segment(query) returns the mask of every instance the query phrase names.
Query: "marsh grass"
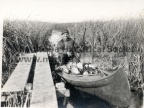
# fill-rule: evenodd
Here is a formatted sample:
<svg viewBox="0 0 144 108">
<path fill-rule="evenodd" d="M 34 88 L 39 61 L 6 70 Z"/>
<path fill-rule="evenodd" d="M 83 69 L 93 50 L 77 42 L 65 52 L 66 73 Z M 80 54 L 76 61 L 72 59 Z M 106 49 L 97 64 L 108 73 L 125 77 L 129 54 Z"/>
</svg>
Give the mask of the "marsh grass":
<svg viewBox="0 0 144 108">
<path fill-rule="evenodd" d="M 144 21 L 143 17 L 138 19 L 121 20 L 109 21 L 99 21 L 93 22 L 91 21 L 87 22 L 75 23 L 59 24 L 42 22 L 28 21 L 23 21 L 13 20 L 15 21 L 4 20 L 3 31 L 3 53 L 2 57 L 3 71 L 3 80 L 10 75 L 17 63 L 17 61 L 16 60 L 20 53 L 25 52 L 27 52 L 48 51 L 50 46 L 49 38 L 52 30 L 60 30 L 64 28 L 67 28 L 70 32 L 71 37 L 82 47 L 83 46 L 88 49 L 91 48 L 91 52 L 92 52 L 94 57 L 96 55 L 100 56 L 104 56 L 104 54 L 110 55 L 112 54 L 111 52 L 115 53 L 115 55 L 120 56 L 118 55 L 125 56 L 126 56 L 132 60 L 134 60 L 130 56 L 135 55 L 136 52 L 140 57 L 138 58 L 142 58 L 144 47 L 143 49 L 144 43 Z M 121 48 L 123 49 L 121 50 L 108 52 L 109 47 L 113 49 L 116 47 Z M 98 49 L 101 48 L 101 52 L 94 52 L 95 49 Z M 139 66 L 142 61 L 142 60 L 140 62 L 140 60 L 136 62 Z M 129 52 L 127 52 L 126 47 L 130 48 L 129 49 Z M 2 81 L 3 86 L 5 81 Z M 80 44 L 83 43 L 85 44 Z"/>
<path fill-rule="evenodd" d="M 18 58 L 20 53 L 26 52 L 27 53 L 32 52 L 45 51 L 49 51 L 51 46 L 49 40 L 48 40 L 51 34 L 52 29 L 53 30 L 60 30 L 64 28 L 67 28 L 70 32 L 71 37 L 78 43 L 80 47 L 85 47 L 88 51 L 90 47 L 94 58 L 96 56 L 102 57 L 106 55 L 109 56 L 113 55 L 114 56 L 118 58 L 120 56 L 125 58 L 123 60 L 126 73 L 127 73 L 131 88 L 136 89 L 140 87 L 143 82 L 142 73 L 142 71 L 141 71 L 144 67 L 141 66 L 144 60 L 144 21 L 143 17 L 138 19 L 121 20 L 103 21 L 92 21 L 77 23 L 73 23 L 61 24 L 41 22 L 29 21 L 21 21 L 15 20 L 11 21 L 7 20 L 4 20 L 3 27 L 3 46 L 2 53 L 3 51 L 2 60 L 2 81 L 1 88 L 5 84 L 18 62 L 16 59 Z M 117 47 L 123 49 L 120 51 L 114 51 L 108 52 L 109 47 L 113 48 Z M 96 52 L 93 50 L 101 48 L 103 52 Z M 127 52 L 126 47 L 129 47 L 129 52 Z M 80 50 L 83 52 L 84 50 L 85 49 Z"/>
<path fill-rule="evenodd" d="M 2 104 L 1 102 L 1 107 L 22 107 L 20 108 L 26 107 L 30 107 L 30 105 L 31 93 L 26 92 L 22 91 L 18 91 L 20 92 L 3 92 L 1 97 L 2 101 L 1 99 Z"/>
</svg>

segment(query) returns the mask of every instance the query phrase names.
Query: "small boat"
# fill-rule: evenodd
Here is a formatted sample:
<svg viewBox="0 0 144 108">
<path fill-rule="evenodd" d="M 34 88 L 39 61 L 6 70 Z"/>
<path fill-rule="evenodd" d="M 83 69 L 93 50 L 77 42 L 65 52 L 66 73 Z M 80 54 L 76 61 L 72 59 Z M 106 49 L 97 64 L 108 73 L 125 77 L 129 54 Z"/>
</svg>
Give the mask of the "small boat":
<svg viewBox="0 0 144 108">
<path fill-rule="evenodd" d="M 90 75 L 86 76 L 80 75 L 75 75 L 69 74 L 62 72 L 58 72 L 57 74 L 62 77 L 62 78 L 66 80 L 66 82 L 72 85 L 77 89 L 81 91 L 86 92 L 86 93 L 94 95 L 108 102 L 112 105 L 118 107 L 128 107 L 130 103 L 131 94 L 130 90 L 130 86 L 126 75 L 123 68 L 121 67 L 119 67 L 114 70 L 110 70 L 113 72 L 108 72 L 106 73 L 111 73 L 106 76 L 100 77 L 102 76 L 94 75 Z"/>
</svg>

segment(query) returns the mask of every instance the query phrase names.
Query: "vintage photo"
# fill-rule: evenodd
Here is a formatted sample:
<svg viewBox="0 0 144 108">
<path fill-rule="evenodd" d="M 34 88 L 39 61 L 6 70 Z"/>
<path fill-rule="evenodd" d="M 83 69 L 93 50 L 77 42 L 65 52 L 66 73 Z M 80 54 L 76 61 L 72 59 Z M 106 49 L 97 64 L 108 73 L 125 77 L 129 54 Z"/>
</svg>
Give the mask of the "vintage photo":
<svg viewBox="0 0 144 108">
<path fill-rule="evenodd" d="M 2 15 L 3 13 L 2 22 L 2 55 L 1 90 L 1 107 L 13 107 L 36 108 L 144 108 L 144 101 L 143 97 L 144 89 L 144 4 L 144 0 L 28 0 L 12 0 L 14 1 L 6 0 L 2 0 Z"/>
</svg>

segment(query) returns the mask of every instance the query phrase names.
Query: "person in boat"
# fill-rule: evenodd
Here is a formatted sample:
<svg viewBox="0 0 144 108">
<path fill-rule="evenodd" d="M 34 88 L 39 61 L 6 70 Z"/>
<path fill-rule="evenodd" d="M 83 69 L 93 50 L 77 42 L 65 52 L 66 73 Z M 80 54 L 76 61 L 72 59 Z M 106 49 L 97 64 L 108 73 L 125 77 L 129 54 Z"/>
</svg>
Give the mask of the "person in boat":
<svg viewBox="0 0 144 108">
<path fill-rule="evenodd" d="M 66 28 L 66 30 L 64 30 L 61 32 L 62 40 L 59 41 L 57 45 L 57 50 L 59 54 L 59 58 L 61 62 L 61 65 L 66 64 L 70 61 L 77 62 L 79 61 L 79 58 L 80 56 L 78 52 L 80 51 L 78 51 L 79 47 L 78 44 L 71 38 L 70 37 L 69 32 Z"/>
</svg>

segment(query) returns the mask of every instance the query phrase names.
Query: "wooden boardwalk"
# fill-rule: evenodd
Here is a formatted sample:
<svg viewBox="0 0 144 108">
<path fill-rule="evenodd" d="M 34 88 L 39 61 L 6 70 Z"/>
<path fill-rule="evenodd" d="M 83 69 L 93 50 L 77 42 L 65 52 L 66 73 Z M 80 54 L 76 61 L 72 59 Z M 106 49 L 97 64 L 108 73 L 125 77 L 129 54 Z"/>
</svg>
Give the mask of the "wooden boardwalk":
<svg viewBox="0 0 144 108">
<path fill-rule="evenodd" d="M 32 63 L 32 59 L 34 54 L 30 53 L 32 54 L 24 54 L 21 58 L 21 60 L 18 64 L 8 80 L 2 89 L 2 92 L 12 92 L 23 91 L 25 86 L 27 82 L 28 77 Z M 29 58 L 29 62 L 28 60 Z"/>
<path fill-rule="evenodd" d="M 36 65 L 34 78 L 33 89 L 31 103 L 30 107 L 33 108 L 37 107 L 42 108 L 40 107 L 45 108 L 55 108 L 59 107 L 57 105 L 57 101 L 55 88 L 52 77 L 50 67 L 49 65 L 48 56 L 46 52 L 40 53 L 41 52 L 37 53 L 37 60 Z"/>
</svg>

